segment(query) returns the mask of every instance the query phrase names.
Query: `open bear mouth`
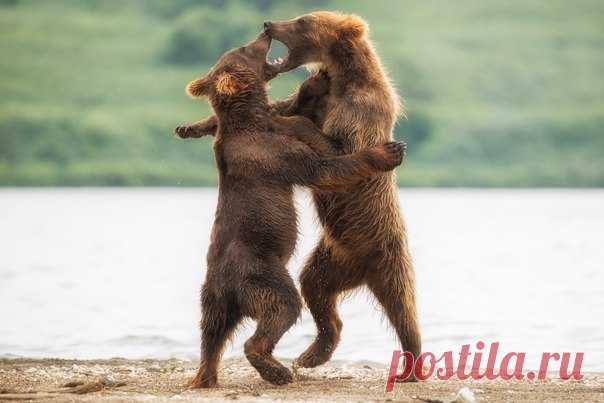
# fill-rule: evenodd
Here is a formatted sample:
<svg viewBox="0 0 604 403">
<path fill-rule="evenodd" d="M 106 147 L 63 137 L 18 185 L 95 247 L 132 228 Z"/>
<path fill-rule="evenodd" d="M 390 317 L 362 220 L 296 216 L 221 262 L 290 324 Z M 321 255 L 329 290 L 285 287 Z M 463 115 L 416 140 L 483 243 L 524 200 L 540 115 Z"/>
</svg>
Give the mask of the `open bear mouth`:
<svg viewBox="0 0 604 403">
<path fill-rule="evenodd" d="M 271 60 L 267 60 L 267 63 L 272 66 L 278 67 L 284 65 L 287 59 L 287 56 L 284 58 L 280 56 L 275 59 Z"/>
<path fill-rule="evenodd" d="M 287 65 L 288 60 L 289 56 L 289 51 L 288 47 L 284 44 L 278 41 L 272 40 L 270 49 L 267 53 L 266 59 L 266 63 L 270 66 L 279 70 L 283 67 Z M 272 52 L 273 56 L 270 56 Z"/>
</svg>

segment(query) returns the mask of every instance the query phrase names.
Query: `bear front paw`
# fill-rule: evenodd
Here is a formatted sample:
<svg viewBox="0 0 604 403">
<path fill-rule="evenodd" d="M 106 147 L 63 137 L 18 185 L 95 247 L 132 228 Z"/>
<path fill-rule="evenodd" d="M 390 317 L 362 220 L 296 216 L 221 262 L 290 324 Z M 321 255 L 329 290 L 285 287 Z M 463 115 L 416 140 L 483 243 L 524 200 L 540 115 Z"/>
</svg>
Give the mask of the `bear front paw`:
<svg viewBox="0 0 604 403">
<path fill-rule="evenodd" d="M 190 136 L 191 128 L 188 126 L 177 126 L 174 130 L 174 134 L 180 138 L 182 139 L 189 138 Z"/>
<path fill-rule="evenodd" d="M 372 162 L 377 169 L 384 171 L 388 171 L 392 170 L 402 163 L 403 160 L 406 153 L 407 144 L 400 142 L 389 142 L 379 146 L 372 148 Z"/>
</svg>

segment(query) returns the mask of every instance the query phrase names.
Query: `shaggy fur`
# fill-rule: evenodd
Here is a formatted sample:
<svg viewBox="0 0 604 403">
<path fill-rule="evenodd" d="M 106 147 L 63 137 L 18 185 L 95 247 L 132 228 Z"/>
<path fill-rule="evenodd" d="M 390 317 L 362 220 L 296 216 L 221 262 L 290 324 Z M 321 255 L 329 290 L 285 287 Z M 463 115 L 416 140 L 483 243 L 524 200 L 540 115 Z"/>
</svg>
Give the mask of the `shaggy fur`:
<svg viewBox="0 0 604 403">
<path fill-rule="evenodd" d="M 421 341 L 416 312 L 414 272 L 408 248 L 405 226 L 400 213 L 394 174 L 378 176 L 347 192 L 333 193 L 318 189 L 314 191 L 314 199 L 323 229 L 322 237 L 301 273 L 302 294 L 316 322 L 318 334 L 315 340 L 298 359 L 298 364 L 304 367 L 314 367 L 329 360 L 340 339 L 342 324 L 336 309 L 337 297 L 344 292 L 365 285 L 372 291 L 395 330 L 403 348 L 417 357 L 421 351 Z M 316 12 L 287 21 L 265 23 L 265 30 L 271 37 L 284 43 L 289 48 L 289 54 L 281 69 L 281 73 L 307 63 L 319 63 L 331 79 L 325 110 L 317 123 L 326 135 L 341 145 L 341 153 L 348 154 L 392 139 L 392 132 L 399 110 L 399 101 L 367 36 L 367 24 L 357 16 L 326 12 Z"/>
<path fill-rule="evenodd" d="M 298 116 L 288 117 L 274 116 L 267 101 L 265 81 L 275 75 L 274 69 L 264 61 L 270 45 L 270 38 L 262 33 L 254 42 L 224 54 L 207 76 L 191 82 L 186 89 L 193 97 L 207 96 L 217 116 L 217 130 L 214 140 L 215 159 L 219 172 L 219 197 L 207 260 L 208 268 L 201 294 L 202 319 L 200 324 L 202 336 L 200 369 L 190 385 L 196 388 L 216 386 L 217 368 L 225 344 L 243 318 L 253 318 L 257 323 L 256 332 L 244 343 L 245 356 L 264 379 L 275 384 L 284 384 L 292 381 L 292 373 L 272 356 L 273 349 L 281 337 L 297 320 L 301 307 L 301 300 L 285 267 L 295 248 L 297 230 L 293 194 L 293 185 L 304 185 L 323 192 L 361 183 L 382 172 L 394 169 L 403 160 L 404 146 L 392 142 L 344 156 L 335 156 L 329 141 L 310 120 Z"/>
</svg>

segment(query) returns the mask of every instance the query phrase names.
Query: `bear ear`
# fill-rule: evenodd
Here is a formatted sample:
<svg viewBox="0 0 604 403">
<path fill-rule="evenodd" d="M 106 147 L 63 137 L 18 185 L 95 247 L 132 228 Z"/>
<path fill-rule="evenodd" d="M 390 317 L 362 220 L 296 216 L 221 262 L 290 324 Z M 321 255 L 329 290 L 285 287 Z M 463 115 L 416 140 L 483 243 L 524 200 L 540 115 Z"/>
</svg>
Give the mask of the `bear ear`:
<svg viewBox="0 0 604 403">
<path fill-rule="evenodd" d="M 350 15 L 345 15 L 341 23 L 340 28 L 342 35 L 350 39 L 358 39 L 365 35 L 368 30 L 367 23 L 360 17 L 352 14 Z"/>
<path fill-rule="evenodd" d="M 237 93 L 243 89 L 238 83 L 238 81 L 234 74 L 229 72 L 222 72 L 218 77 L 216 83 L 216 91 L 220 94 L 228 96 L 231 96 Z"/>
<path fill-rule="evenodd" d="M 205 96 L 209 95 L 211 81 L 207 75 L 205 77 L 192 81 L 188 84 L 186 88 L 186 92 L 192 97 L 198 97 Z"/>
</svg>

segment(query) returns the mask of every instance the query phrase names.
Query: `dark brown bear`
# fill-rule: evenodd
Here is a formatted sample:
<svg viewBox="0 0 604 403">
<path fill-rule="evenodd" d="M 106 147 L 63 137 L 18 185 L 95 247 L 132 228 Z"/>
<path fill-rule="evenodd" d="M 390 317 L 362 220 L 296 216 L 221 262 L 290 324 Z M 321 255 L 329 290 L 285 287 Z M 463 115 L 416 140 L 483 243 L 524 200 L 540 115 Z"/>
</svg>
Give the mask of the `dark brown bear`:
<svg viewBox="0 0 604 403">
<path fill-rule="evenodd" d="M 382 306 L 397 334 L 403 348 L 417 357 L 421 351 L 421 339 L 417 321 L 413 265 L 408 249 L 405 226 L 399 208 L 395 178 L 393 174 L 378 176 L 347 192 L 336 193 L 314 190 L 314 199 L 323 230 L 322 237 L 301 274 L 302 294 L 316 322 L 318 333 L 314 343 L 296 360 L 301 367 L 314 367 L 329 360 L 340 339 L 342 324 L 336 309 L 337 297 L 344 292 L 366 284 Z M 358 16 L 327 12 L 315 12 L 291 20 L 265 23 L 265 30 L 269 36 L 284 43 L 290 52 L 281 66 L 280 73 L 305 64 L 314 63 L 327 72 L 330 78 L 330 87 L 326 102 L 327 106 L 318 123 L 326 135 L 341 145 L 343 154 L 350 154 L 371 146 L 390 141 L 399 109 L 399 101 L 367 36 L 367 25 Z"/>
<path fill-rule="evenodd" d="M 279 339 L 297 320 L 301 307 L 301 300 L 285 266 L 295 247 L 297 232 L 293 193 L 293 185 L 303 185 L 324 191 L 358 183 L 400 165 L 405 149 L 400 143 L 388 143 L 345 156 L 329 156 L 331 145 L 311 121 L 303 117 L 278 117 L 271 115 L 264 83 L 274 75 L 274 69 L 264 61 L 270 45 L 270 38 L 262 33 L 256 40 L 243 47 L 232 50 L 223 55 L 206 76 L 190 83 L 186 90 L 194 97 L 207 96 L 218 118 L 218 129 L 214 139 L 214 151 L 219 174 L 219 198 L 207 258 L 208 268 L 201 294 L 202 321 L 201 366 L 191 383 L 192 387 L 213 387 L 217 381 L 217 368 L 225 344 L 243 318 L 253 318 L 257 323 L 257 330 L 244 344 L 245 356 L 264 379 L 275 384 L 291 383 L 292 373 L 272 357 L 272 351 Z"/>
</svg>

